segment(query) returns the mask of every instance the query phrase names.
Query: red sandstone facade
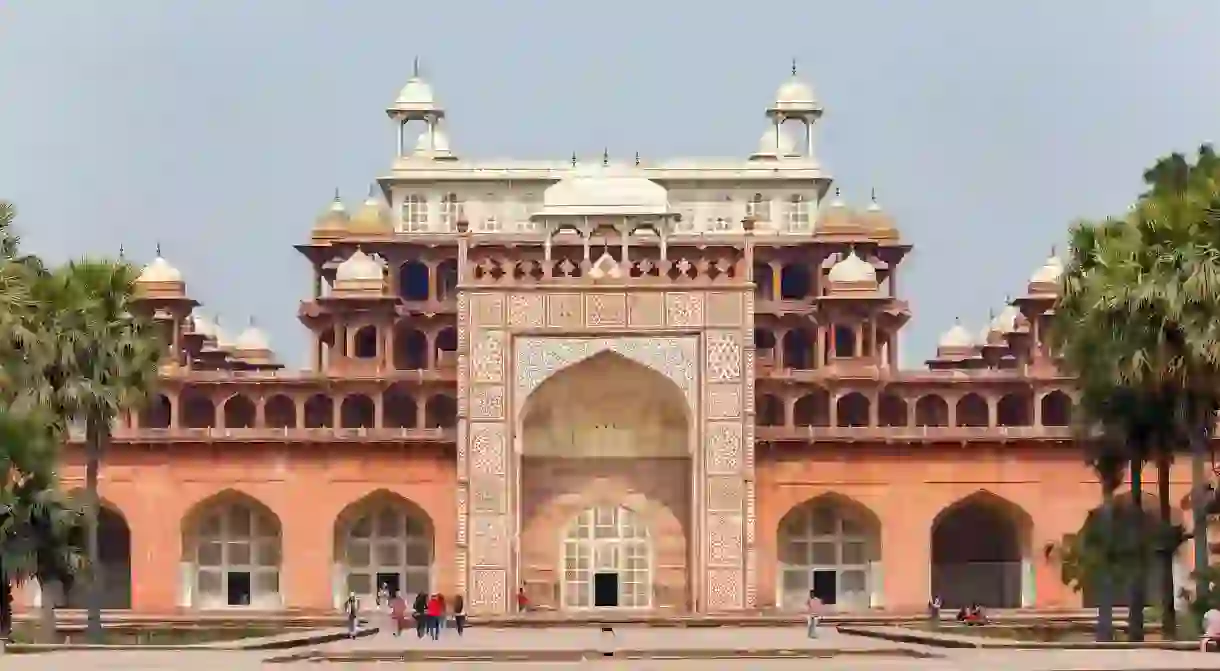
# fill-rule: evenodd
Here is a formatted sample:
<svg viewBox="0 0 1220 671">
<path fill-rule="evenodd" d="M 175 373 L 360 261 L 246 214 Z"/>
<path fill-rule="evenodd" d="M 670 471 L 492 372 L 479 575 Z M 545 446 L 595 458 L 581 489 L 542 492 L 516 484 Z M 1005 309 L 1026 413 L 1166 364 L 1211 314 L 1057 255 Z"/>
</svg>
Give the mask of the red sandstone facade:
<svg viewBox="0 0 1220 671">
<path fill-rule="evenodd" d="M 925 370 L 899 369 L 899 333 L 910 316 L 898 290 L 901 263 L 910 249 L 880 207 L 857 213 L 836 200 L 812 214 L 793 196 L 783 217 L 760 196 L 776 176 L 817 206 L 831 182 L 806 156 L 784 154 L 769 134 L 756 156 L 727 175 L 650 165 L 520 168 L 515 179 L 539 189 L 527 224 L 513 230 L 450 193 L 441 198 L 441 223 L 422 231 L 417 186 L 449 180 L 464 189 L 479 169 L 452 159 L 438 124 L 443 114 L 415 88 L 390 108 L 395 121 L 427 123 L 421 151 L 399 159 L 380 192 L 352 217 L 338 204 L 322 215 L 301 251 L 314 270 L 313 296 L 301 304 L 299 318 L 312 336 L 313 370 L 286 373 L 253 326 L 233 342 L 199 316 L 179 273 L 158 257 L 141 278 L 142 303 L 164 329 L 169 343 L 160 387 L 146 410 L 123 420 L 102 468 L 103 570 L 108 606 L 138 611 L 332 609 L 351 591 L 368 596 L 380 583 L 406 591 L 462 592 L 476 612 L 511 612 L 518 586 L 539 606 L 568 610 L 604 607 L 707 612 L 795 606 L 812 589 L 843 610 L 917 609 L 938 593 L 950 606 L 973 600 L 997 607 L 1066 607 L 1080 604 L 1043 548 L 1077 529 L 1098 501 L 1098 486 L 1072 439 L 1073 390 L 1043 340 L 1061 266 L 1052 258 L 980 337 L 952 328 Z M 739 216 L 696 231 L 673 196 L 698 179 L 750 190 Z M 784 121 L 817 119 L 811 96 L 788 88 L 770 111 L 777 133 Z M 83 482 L 79 444 L 72 444 L 62 476 L 67 488 Z M 1176 498 L 1185 498 L 1189 477 L 1175 471 Z"/>
</svg>

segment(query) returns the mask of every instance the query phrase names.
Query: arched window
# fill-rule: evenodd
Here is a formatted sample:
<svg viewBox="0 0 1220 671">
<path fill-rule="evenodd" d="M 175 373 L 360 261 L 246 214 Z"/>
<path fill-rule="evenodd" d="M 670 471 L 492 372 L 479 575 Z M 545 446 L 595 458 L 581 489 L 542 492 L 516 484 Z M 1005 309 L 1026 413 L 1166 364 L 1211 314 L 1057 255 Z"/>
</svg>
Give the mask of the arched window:
<svg viewBox="0 0 1220 671">
<path fill-rule="evenodd" d="M 389 492 L 377 492 L 348 507 L 336 521 L 336 557 L 342 569 L 342 580 L 335 590 L 335 603 L 339 606 L 348 593 L 353 592 L 367 603 L 372 603 L 380 586 L 387 586 L 392 593 L 399 593 L 409 600 L 416 594 L 432 592 L 431 570 L 434 540 L 431 520 L 417 505 Z"/>
<path fill-rule="evenodd" d="M 633 511 L 623 507 L 599 507 L 585 510 L 570 524 L 564 537 L 564 575 L 562 601 L 565 608 L 575 609 L 597 607 L 645 608 L 650 605 L 652 588 L 651 546 L 646 526 Z"/>
<path fill-rule="evenodd" d="M 195 512 L 184 519 L 184 560 L 192 570 L 187 592 L 193 608 L 210 609 L 231 606 L 246 606 L 261 609 L 279 609 L 282 605 L 280 590 L 281 531 L 279 521 L 273 513 L 256 500 L 235 492 L 225 492 L 198 506 Z"/>
<path fill-rule="evenodd" d="M 836 494 L 826 494 L 790 510 L 780 522 L 778 533 L 779 571 L 778 602 L 789 609 L 804 608 L 810 589 L 828 606 L 851 610 L 868 609 L 873 603 L 873 593 L 881 594 L 879 575 L 881 555 L 880 523 L 871 511 L 856 502 Z"/>
</svg>

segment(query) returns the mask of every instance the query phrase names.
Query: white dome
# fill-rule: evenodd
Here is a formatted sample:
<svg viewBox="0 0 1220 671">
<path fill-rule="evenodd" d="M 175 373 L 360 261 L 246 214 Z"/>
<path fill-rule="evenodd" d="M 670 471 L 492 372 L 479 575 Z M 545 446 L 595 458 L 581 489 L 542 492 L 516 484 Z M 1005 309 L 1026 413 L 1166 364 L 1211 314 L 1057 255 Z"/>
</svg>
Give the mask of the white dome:
<svg viewBox="0 0 1220 671">
<path fill-rule="evenodd" d="M 194 332 L 209 338 L 215 337 L 216 327 L 211 321 L 201 314 L 196 314 L 191 317 L 192 321 L 192 327 Z"/>
<path fill-rule="evenodd" d="M 412 107 L 425 108 L 433 106 L 436 102 L 432 87 L 420 77 L 416 76 L 411 78 L 401 90 L 395 101 L 395 107 Z"/>
<path fill-rule="evenodd" d="M 756 156 L 778 156 L 790 155 L 795 152 L 795 142 L 791 136 L 779 129 L 774 125 L 770 125 L 759 140 L 757 149 L 755 153 Z"/>
<path fill-rule="evenodd" d="M 547 188 L 543 194 L 543 216 L 644 215 L 664 215 L 670 212 L 667 192 L 664 187 L 632 171 L 626 172 L 600 167 L 592 170 L 578 171 Z"/>
<path fill-rule="evenodd" d="M 433 131 L 434 142 L 435 146 L 434 151 L 438 153 L 445 153 L 450 152 L 450 145 L 448 136 L 445 130 L 439 126 L 436 126 Z M 426 131 L 421 133 L 417 141 L 415 149 L 416 153 L 425 153 L 429 151 L 429 133 Z"/>
<path fill-rule="evenodd" d="M 1007 305 L 995 318 L 992 322 L 991 327 L 992 330 L 1001 334 L 1014 332 L 1016 329 L 1016 321 L 1020 313 L 1020 309 L 1012 305 Z"/>
<path fill-rule="evenodd" d="M 816 105 L 816 100 L 811 86 L 794 75 L 781 86 L 776 94 L 776 103 L 783 105 L 804 105 L 811 106 Z"/>
<path fill-rule="evenodd" d="M 968 330 L 958 323 L 942 334 L 938 342 L 938 348 L 966 348 L 975 346 L 974 339 Z"/>
<path fill-rule="evenodd" d="M 214 325 L 213 332 L 213 336 L 216 342 L 217 347 L 224 349 L 230 348 L 233 346 L 233 342 L 229 335 L 220 326 L 218 320 Z"/>
<path fill-rule="evenodd" d="M 236 349 L 248 351 L 265 351 L 270 350 L 269 340 L 265 334 L 255 326 L 251 325 L 244 330 L 238 337 L 236 341 Z"/>
<path fill-rule="evenodd" d="M 1030 283 L 1041 283 L 1052 284 L 1058 282 L 1064 269 L 1063 262 L 1056 256 L 1053 255 L 1047 259 L 1044 265 L 1033 274 L 1030 278 Z"/>
<path fill-rule="evenodd" d="M 351 281 L 372 280 L 381 281 L 384 277 L 384 269 L 382 263 L 373 257 L 364 253 L 361 249 L 357 249 L 350 257 L 338 265 L 336 269 L 336 281 Z"/>
<path fill-rule="evenodd" d="M 163 258 L 159 256 L 146 266 L 145 266 L 137 279 L 138 282 L 178 282 L 182 281 L 182 276 L 179 270 L 174 267 Z"/>
<path fill-rule="evenodd" d="M 853 251 L 847 254 L 844 258 L 832 266 L 828 274 L 829 281 L 833 283 L 851 283 L 876 282 L 876 269 L 872 264 L 862 259 Z"/>
</svg>

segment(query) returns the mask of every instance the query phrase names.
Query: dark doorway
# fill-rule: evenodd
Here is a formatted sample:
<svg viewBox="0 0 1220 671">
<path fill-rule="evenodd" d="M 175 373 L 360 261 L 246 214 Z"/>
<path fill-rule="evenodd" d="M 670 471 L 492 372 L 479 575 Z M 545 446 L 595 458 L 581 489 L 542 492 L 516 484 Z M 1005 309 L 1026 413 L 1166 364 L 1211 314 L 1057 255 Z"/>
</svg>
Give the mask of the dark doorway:
<svg viewBox="0 0 1220 671">
<path fill-rule="evenodd" d="M 820 600 L 824 605 L 832 605 L 836 604 L 837 598 L 837 573 L 833 570 L 815 570 L 813 573 L 813 586 L 814 596 Z"/>
<path fill-rule="evenodd" d="M 399 573 L 395 572 L 388 572 L 386 573 L 377 573 L 376 578 L 376 582 L 377 588 L 386 587 L 390 596 L 393 596 L 399 593 L 401 589 L 401 578 Z"/>
<path fill-rule="evenodd" d="M 248 572 L 229 572 L 227 575 L 227 603 L 231 606 L 247 606 L 251 604 L 251 574 Z"/>
<path fill-rule="evenodd" d="M 599 572 L 594 575 L 594 607 L 617 607 L 619 592 L 618 585 L 619 575 L 615 572 Z"/>
</svg>

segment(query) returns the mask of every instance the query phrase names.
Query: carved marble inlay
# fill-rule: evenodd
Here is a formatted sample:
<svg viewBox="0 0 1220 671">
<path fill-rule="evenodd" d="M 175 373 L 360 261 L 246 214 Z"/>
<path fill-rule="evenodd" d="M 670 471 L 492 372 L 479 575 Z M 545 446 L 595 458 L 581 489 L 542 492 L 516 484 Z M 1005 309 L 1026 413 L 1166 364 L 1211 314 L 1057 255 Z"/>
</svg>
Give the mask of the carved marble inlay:
<svg viewBox="0 0 1220 671">
<path fill-rule="evenodd" d="M 720 565 L 731 565 L 741 563 L 743 556 L 743 542 L 740 515 L 708 514 L 708 547 L 710 563 Z"/>
<path fill-rule="evenodd" d="M 471 573 L 471 608 L 475 610 L 493 611 L 503 609 L 507 606 L 506 599 L 507 571 L 499 569 L 472 568 Z"/>
<path fill-rule="evenodd" d="M 466 485 L 459 485 L 457 492 L 457 545 L 464 545 L 467 541 L 467 523 L 468 501 L 469 495 Z"/>
<path fill-rule="evenodd" d="M 507 541 L 505 531 L 505 516 L 480 516 L 472 519 L 471 528 L 474 539 L 473 566 L 502 566 L 506 563 L 507 555 Z"/>
<path fill-rule="evenodd" d="M 707 469 L 709 473 L 738 473 L 742 465 L 742 444 L 743 432 L 740 423 L 717 423 L 708 425 L 707 436 Z"/>
<path fill-rule="evenodd" d="M 743 573 L 740 569 L 708 568 L 707 575 L 708 607 L 712 611 L 735 609 L 743 607 Z"/>
<path fill-rule="evenodd" d="M 546 322 L 549 327 L 575 330 L 583 328 L 584 324 L 582 305 L 582 296 L 578 294 L 550 294 L 546 296 L 547 312 Z"/>
<path fill-rule="evenodd" d="M 729 327 L 741 325 L 743 320 L 742 297 L 739 292 L 709 292 L 706 297 L 706 322 L 708 326 Z"/>
<path fill-rule="evenodd" d="M 502 476 L 494 475 L 476 475 L 471 477 L 470 494 L 470 506 L 471 512 L 476 513 L 503 514 L 506 510 L 506 484 Z"/>
<path fill-rule="evenodd" d="M 654 291 L 628 294 L 628 326 L 635 328 L 654 328 L 664 326 L 664 303 L 662 294 Z"/>
<path fill-rule="evenodd" d="M 683 392 L 692 411 L 696 406 L 697 357 L 694 337 L 631 337 L 588 338 L 516 337 L 514 341 L 516 369 L 515 396 L 519 405 L 518 412 L 525 405 L 523 401 L 545 380 L 558 371 L 602 352 L 613 352 L 661 373 L 676 383 Z"/>
<path fill-rule="evenodd" d="M 516 293 L 509 296 L 507 315 L 508 324 L 515 328 L 534 329 L 546 327 L 546 305 L 544 293 Z"/>
<path fill-rule="evenodd" d="M 481 331 L 473 347 L 472 363 L 474 382 L 479 383 L 502 383 L 504 378 L 504 362 L 505 334 L 501 331 Z"/>
<path fill-rule="evenodd" d="M 712 419 L 731 419 L 741 417 L 743 408 L 741 384 L 722 384 L 720 385 L 709 385 L 707 392 L 707 418 Z"/>
<path fill-rule="evenodd" d="M 475 385 L 471 391 L 468 413 L 471 419 L 478 420 L 494 420 L 505 419 L 505 388 L 500 385 Z"/>
<path fill-rule="evenodd" d="M 703 323 L 703 296 L 699 293 L 668 293 L 665 295 L 666 303 L 667 321 L 670 326 L 677 327 L 701 327 Z"/>
<path fill-rule="evenodd" d="M 620 327 L 626 325 L 626 295 L 622 293 L 595 293 L 586 296 L 586 307 L 585 314 L 587 326 L 592 328 L 605 327 Z"/>
<path fill-rule="evenodd" d="M 740 333 L 728 331 L 707 332 L 706 339 L 706 349 L 708 377 L 708 382 L 727 382 L 739 380 L 742 374 L 742 349 Z"/>
<path fill-rule="evenodd" d="M 721 476 L 707 478 L 707 503 L 709 511 L 724 512 L 733 512 L 741 510 L 746 490 L 745 484 L 739 476 Z"/>
<path fill-rule="evenodd" d="M 504 317 L 504 296 L 500 293 L 477 293 L 471 295 L 471 318 L 475 325 L 484 326 L 502 326 Z"/>
<path fill-rule="evenodd" d="M 505 471 L 504 465 L 506 449 L 503 425 L 498 423 L 472 423 L 470 427 L 470 445 L 469 460 L 471 473 L 502 475 Z"/>
</svg>

